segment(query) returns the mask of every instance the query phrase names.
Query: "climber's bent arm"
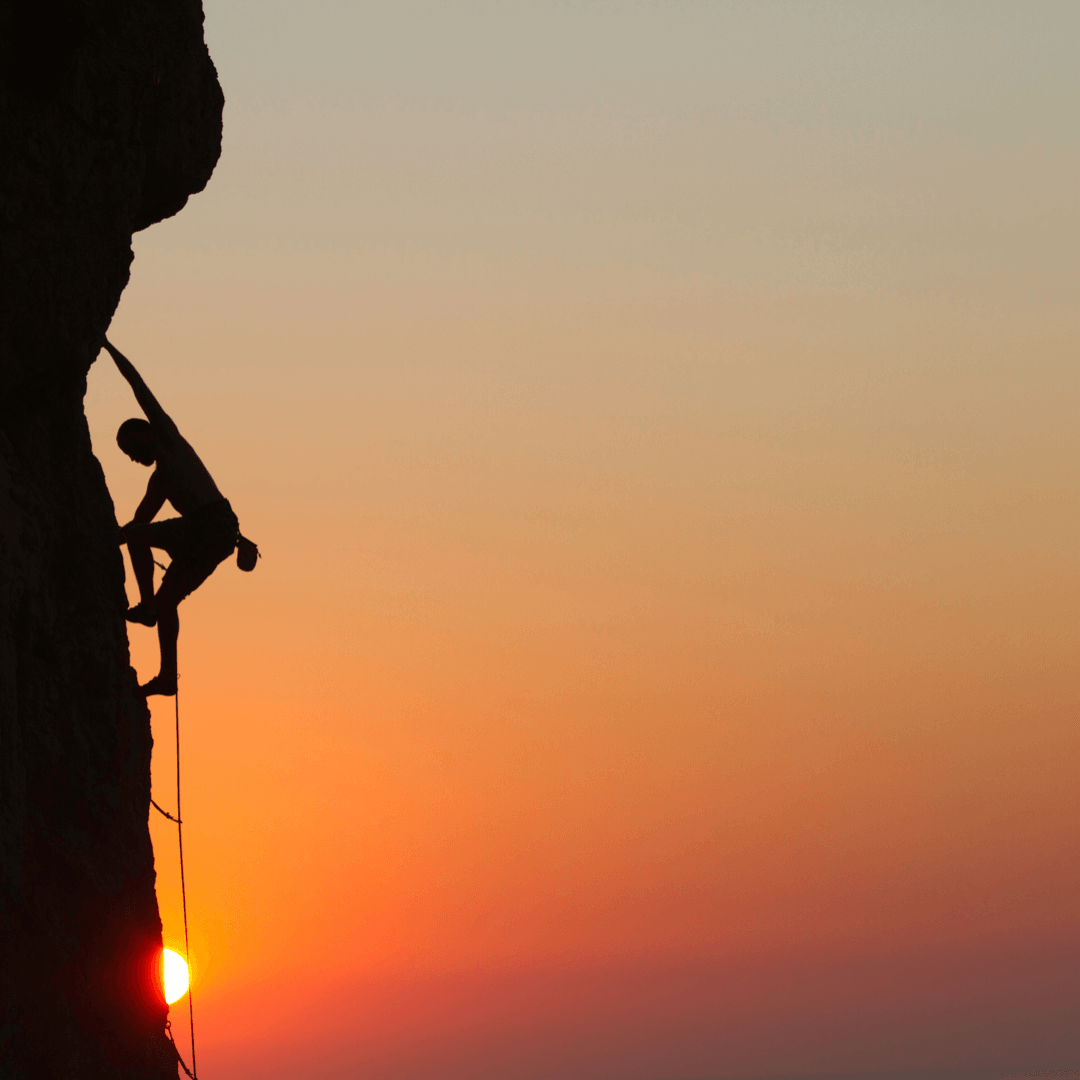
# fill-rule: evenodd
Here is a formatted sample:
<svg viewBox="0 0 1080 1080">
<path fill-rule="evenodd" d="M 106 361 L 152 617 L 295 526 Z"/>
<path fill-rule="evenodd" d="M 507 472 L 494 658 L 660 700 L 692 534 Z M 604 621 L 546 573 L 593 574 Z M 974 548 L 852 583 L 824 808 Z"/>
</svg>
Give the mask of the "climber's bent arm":
<svg viewBox="0 0 1080 1080">
<path fill-rule="evenodd" d="M 130 526 L 151 523 L 168 498 L 159 474 L 156 469 L 151 476 L 144 496 L 134 513 L 132 520 L 121 529 L 121 540 L 126 540 L 127 532 Z"/>
</svg>

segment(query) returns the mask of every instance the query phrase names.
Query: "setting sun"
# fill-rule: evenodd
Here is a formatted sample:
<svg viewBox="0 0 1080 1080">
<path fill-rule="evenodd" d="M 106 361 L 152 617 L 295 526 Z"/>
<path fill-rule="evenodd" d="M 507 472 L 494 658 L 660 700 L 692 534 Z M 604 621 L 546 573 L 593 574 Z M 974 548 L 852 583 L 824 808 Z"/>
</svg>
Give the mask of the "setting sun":
<svg viewBox="0 0 1080 1080">
<path fill-rule="evenodd" d="M 170 1005 L 184 996 L 188 989 L 189 983 L 189 975 L 188 966 L 183 957 L 172 949 L 164 948 L 162 952 L 162 973 L 164 990 L 166 1002 Z"/>
</svg>

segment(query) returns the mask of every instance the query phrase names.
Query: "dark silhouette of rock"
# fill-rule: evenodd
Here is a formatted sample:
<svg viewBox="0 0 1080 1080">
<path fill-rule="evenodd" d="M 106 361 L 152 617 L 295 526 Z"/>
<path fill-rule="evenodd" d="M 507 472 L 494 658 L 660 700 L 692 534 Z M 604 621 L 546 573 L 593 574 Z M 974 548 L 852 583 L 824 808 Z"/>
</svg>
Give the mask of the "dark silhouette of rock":
<svg viewBox="0 0 1080 1080">
<path fill-rule="evenodd" d="M 129 276 L 132 233 L 177 212 L 208 181 L 220 151 L 222 95 L 204 43 L 200 0 L 0 0 L 0 1078 L 175 1078 L 176 1060 L 163 1032 L 167 1013 L 156 971 L 161 934 L 148 825 L 151 741 L 148 711 L 129 663 L 123 573 L 113 506 L 91 444 L 82 405 L 87 374 Z"/>
</svg>

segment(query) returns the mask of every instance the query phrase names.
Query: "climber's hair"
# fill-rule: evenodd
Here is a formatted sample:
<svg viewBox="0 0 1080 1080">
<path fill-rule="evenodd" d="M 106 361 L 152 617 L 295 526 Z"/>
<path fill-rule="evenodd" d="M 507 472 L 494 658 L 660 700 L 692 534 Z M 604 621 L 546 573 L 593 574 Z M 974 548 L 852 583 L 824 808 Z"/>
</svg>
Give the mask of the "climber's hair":
<svg viewBox="0 0 1080 1080">
<path fill-rule="evenodd" d="M 149 422 L 141 418 L 132 418 L 123 422 L 118 429 L 116 438 L 118 446 L 132 459 L 144 465 L 153 464 L 156 459 L 152 427 Z"/>
</svg>

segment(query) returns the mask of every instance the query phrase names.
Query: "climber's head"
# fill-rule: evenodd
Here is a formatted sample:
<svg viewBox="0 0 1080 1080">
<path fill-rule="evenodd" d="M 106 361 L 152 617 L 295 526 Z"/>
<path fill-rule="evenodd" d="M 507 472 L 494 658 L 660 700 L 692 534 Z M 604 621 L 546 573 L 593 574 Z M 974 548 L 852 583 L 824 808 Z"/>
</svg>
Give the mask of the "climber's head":
<svg viewBox="0 0 1080 1080">
<path fill-rule="evenodd" d="M 131 418 L 121 423 L 116 436 L 118 446 L 134 461 L 147 466 L 154 464 L 156 460 L 156 451 L 153 430 L 149 422 L 140 418 Z"/>
</svg>

